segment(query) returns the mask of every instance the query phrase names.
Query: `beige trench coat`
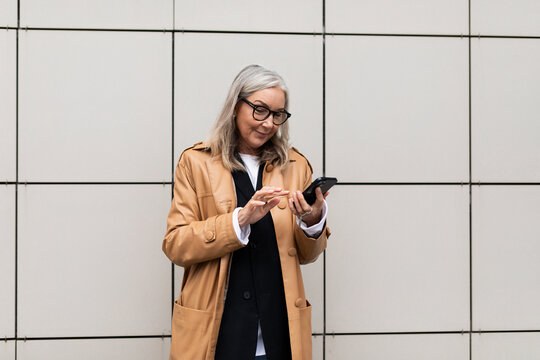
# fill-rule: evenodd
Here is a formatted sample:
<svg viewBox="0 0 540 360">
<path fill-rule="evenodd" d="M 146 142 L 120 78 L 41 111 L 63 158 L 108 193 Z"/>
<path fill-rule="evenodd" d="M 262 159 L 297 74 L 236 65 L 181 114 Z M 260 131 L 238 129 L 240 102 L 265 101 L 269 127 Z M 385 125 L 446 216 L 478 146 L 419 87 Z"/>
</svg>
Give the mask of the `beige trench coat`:
<svg viewBox="0 0 540 360">
<path fill-rule="evenodd" d="M 231 256 L 232 252 L 243 247 L 236 237 L 232 220 L 232 213 L 236 206 L 236 193 L 231 173 L 224 167 L 220 158 L 212 158 L 205 144 L 199 143 L 181 154 L 175 173 L 174 195 L 167 221 L 167 229 L 162 245 L 163 251 L 172 262 L 185 268 L 180 297 L 175 301 L 172 322 L 172 340 L 169 359 L 196 360 L 213 360 L 223 311 Z M 283 198 L 271 211 L 275 229 L 282 271 L 289 325 L 292 360 L 310 360 L 312 352 L 311 337 L 311 304 L 306 300 L 300 266 L 314 261 L 326 247 L 330 230 L 326 227 L 317 239 L 307 237 L 297 224 L 295 217 L 289 209 L 287 199 Z M 290 152 L 290 161 L 284 170 L 270 164 L 265 164 L 262 182 L 263 186 L 276 186 L 292 191 L 305 189 L 311 182 L 312 170 L 307 160 L 293 148 Z"/>
</svg>

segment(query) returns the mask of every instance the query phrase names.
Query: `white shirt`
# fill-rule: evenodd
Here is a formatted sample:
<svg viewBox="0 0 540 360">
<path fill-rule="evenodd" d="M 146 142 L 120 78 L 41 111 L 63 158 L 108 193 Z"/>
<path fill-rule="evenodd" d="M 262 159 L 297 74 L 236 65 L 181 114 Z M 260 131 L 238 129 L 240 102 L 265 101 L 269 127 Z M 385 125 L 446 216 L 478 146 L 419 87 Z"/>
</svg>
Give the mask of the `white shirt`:
<svg viewBox="0 0 540 360">
<path fill-rule="evenodd" d="M 239 154 L 244 163 L 249 177 L 253 186 L 253 189 L 256 189 L 259 166 L 259 157 L 255 155 L 243 154 Z M 322 214 L 320 222 L 310 227 L 309 227 L 297 216 L 297 223 L 307 236 L 315 238 L 318 237 L 322 231 L 326 220 L 327 208 L 326 200 L 323 204 Z M 251 230 L 250 224 L 243 227 L 240 227 L 238 219 L 238 212 L 243 208 L 239 207 L 233 211 L 233 225 L 237 238 L 243 245 L 247 245 L 249 241 L 249 237 Z M 266 354 L 262 337 L 260 323 L 259 321 L 258 330 L 258 336 L 257 347 L 255 356 L 265 355 Z"/>
</svg>

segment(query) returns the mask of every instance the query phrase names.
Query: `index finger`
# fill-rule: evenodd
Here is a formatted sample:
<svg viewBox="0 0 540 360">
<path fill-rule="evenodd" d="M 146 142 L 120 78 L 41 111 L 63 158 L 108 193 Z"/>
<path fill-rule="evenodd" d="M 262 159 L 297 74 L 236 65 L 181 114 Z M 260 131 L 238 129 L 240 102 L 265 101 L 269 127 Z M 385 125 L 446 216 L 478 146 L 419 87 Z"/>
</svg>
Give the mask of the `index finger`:
<svg viewBox="0 0 540 360">
<path fill-rule="evenodd" d="M 273 198 L 287 195 L 289 194 L 289 191 L 285 190 L 282 191 L 276 192 L 275 192 L 268 195 L 269 198 Z"/>
<path fill-rule="evenodd" d="M 259 190 L 262 191 L 260 190 L 269 191 L 282 191 L 283 189 L 282 187 L 270 186 L 268 185 L 263 187 Z"/>
</svg>

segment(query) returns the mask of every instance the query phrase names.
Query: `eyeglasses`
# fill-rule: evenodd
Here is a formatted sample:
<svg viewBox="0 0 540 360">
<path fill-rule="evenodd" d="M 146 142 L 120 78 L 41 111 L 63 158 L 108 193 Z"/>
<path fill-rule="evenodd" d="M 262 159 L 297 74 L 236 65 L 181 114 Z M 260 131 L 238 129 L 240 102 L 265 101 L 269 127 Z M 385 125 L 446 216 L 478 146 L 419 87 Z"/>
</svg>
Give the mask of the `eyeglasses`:
<svg viewBox="0 0 540 360">
<path fill-rule="evenodd" d="M 286 122 L 286 120 L 292 115 L 285 110 L 277 111 L 273 111 L 269 109 L 265 106 L 260 105 L 256 105 L 250 102 L 246 98 L 241 98 L 241 100 L 253 108 L 253 117 L 255 120 L 262 121 L 266 120 L 272 113 L 273 117 L 273 124 L 280 125 Z"/>
</svg>

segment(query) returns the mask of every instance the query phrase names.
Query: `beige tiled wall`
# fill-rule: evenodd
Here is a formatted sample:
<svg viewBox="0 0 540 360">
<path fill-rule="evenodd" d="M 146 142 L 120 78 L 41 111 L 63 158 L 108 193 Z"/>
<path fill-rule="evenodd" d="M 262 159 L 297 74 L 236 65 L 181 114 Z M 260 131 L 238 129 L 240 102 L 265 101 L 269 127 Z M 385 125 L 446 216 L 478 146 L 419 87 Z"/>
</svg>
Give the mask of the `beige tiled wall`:
<svg viewBox="0 0 540 360">
<path fill-rule="evenodd" d="M 316 175 L 338 176 L 340 182 L 329 196 L 329 223 L 333 231 L 325 256 L 303 268 L 307 295 L 313 306 L 313 359 L 528 359 L 538 357 L 540 285 L 540 125 L 538 107 L 540 96 L 540 6 L 537 0 L 413 0 L 229 1 L 146 0 L 142 1 L 0 0 L 0 285 L 0 359 L 168 359 L 171 303 L 179 294 L 182 268 L 172 266 L 160 249 L 171 196 L 173 170 L 181 150 L 206 137 L 236 73 L 245 65 L 258 62 L 280 72 L 290 87 L 292 143 L 310 159 Z"/>
</svg>

